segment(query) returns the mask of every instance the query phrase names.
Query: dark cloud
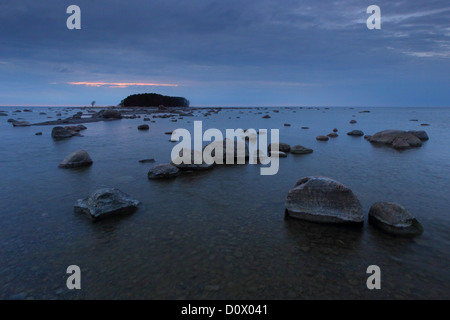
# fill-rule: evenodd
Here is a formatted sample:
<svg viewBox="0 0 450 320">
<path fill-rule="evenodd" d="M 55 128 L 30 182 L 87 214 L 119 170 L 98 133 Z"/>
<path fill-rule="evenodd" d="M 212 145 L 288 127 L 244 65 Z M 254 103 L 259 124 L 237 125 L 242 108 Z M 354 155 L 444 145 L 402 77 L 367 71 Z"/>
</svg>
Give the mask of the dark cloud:
<svg viewBox="0 0 450 320">
<path fill-rule="evenodd" d="M 244 103 L 265 104 L 325 104 L 338 105 L 349 104 L 412 105 L 417 104 L 448 105 L 450 96 L 448 74 L 450 67 L 450 6 L 446 0 L 376 1 L 382 11 L 382 30 L 371 31 L 366 28 L 367 8 L 373 1 L 349 0 L 340 1 L 272 0 L 245 1 L 169 0 L 159 1 L 79 0 L 75 1 L 47 0 L 5 0 L 0 5 L 0 104 L 20 103 L 23 98 L 19 93 L 24 83 L 31 92 L 49 91 L 45 101 L 41 101 L 43 95 L 27 96 L 36 103 L 53 103 L 52 96 L 56 92 L 66 96 L 68 104 L 80 103 L 93 98 L 104 104 L 116 103 L 137 88 L 86 88 L 69 86 L 67 82 L 143 82 L 180 84 L 173 88 L 147 88 L 164 93 L 186 94 L 194 104 L 240 104 Z M 72 4 L 80 5 L 82 13 L 82 30 L 70 31 L 66 29 L 66 8 Z M 381 92 L 383 88 L 400 85 L 398 91 Z M 435 94 L 432 98 L 428 97 L 427 88 L 433 86 Z M 404 83 L 415 90 L 410 92 L 404 89 Z M 11 89 L 17 93 L 17 98 L 11 97 Z M 283 97 L 278 93 L 283 86 Z"/>
</svg>

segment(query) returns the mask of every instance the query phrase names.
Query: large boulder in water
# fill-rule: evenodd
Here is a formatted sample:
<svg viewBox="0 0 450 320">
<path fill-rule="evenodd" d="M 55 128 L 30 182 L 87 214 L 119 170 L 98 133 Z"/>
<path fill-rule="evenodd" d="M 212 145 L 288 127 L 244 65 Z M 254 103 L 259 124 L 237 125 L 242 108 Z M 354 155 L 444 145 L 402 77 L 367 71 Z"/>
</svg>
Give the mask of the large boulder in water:
<svg viewBox="0 0 450 320">
<path fill-rule="evenodd" d="M 286 210 L 286 216 L 314 222 L 323 223 L 352 224 L 363 224 L 364 218 L 361 205 L 358 199 L 350 189 L 338 182 L 332 179 L 324 177 L 306 177 L 299 180 L 296 184 L 294 188 L 289 191 L 285 204 Z"/>
<path fill-rule="evenodd" d="M 60 168 L 75 168 L 80 167 L 89 166 L 93 164 L 93 162 L 91 158 L 88 153 L 84 150 L 79 150 L 72 153 L 65 158 L 59 165 Z"/>
<path fill-rule="evenodd" d="M 423 226 L 418 222 L 414 216 L 403 207 L 395 203 L 387 202 L 378 202 L 371 206 L 369 213 L 369 222 L 373 225 L 379 228 L 385 232 L 393 235 L 406 236 L 415 236 L 423 233 Z"/>
<path fill-rule="evenodd" d="M 116 110 L 108 109 L 110 110 L 101 110 L 101 111 L 97 113 L 96 117 L 98 117 L 106 119 L 122 119 L 122 116 L 120 112 Z"/>
<path fill-rule="evenodd" d="M 51 134 L 52 138 L 56 140 L 69 138 L 73 136 L 74 134 L 74 132 L 70 130 L 63 127 L 54 127 Z"/>
<path fill-rule="evenodd" d="M 269 143 L 268 150 L 270 156 L 270 154 L 272 149 L 285 153 L 289 153 L 291 151 L 291 147 L 289 144 L 283 143 L 271 143 L 270 145 Z"/>
<path fill-rule="evenodd" d="M 97 221 L 106 217 L 114 215 L 121 215 L 134 213 L 138 209 L 139 201 L 131 198 L 129 195 L 115 188 L 104 188 L 96 191 L 84 199 L 79 199 L 75 205 L 74 210 L 77 213 L 87 214 L 93 221 Z"/>
<path fill-rule="evenodd" d="M 313 149 L 307 148 L 305 147 L 300 145 L 296 145 L 291 148 L 291 153 L 294 154 L 308 154 L 313 153 Z"/>
<path fill-rule="evenodd" d="M 150 169 L 148 173 L 148 178 L 151 179 L 168 179 L 177 177 L 180 173 L 180 170 L 175 166 L 171 164 L 159 164 L 161 165 L 157 165 Z"/>
<path fill-rule="evenodd" d="M 366 139 L 372 143 L 376 143 L 389 145 L 397 149 L 406 149 L 414 147 L 418 147 L 422 146 L 422 141 L 428 140 L 428 136 L 425 131 L 408 131 L 408 132 L 400 130 L 386 130 L 379 132 L 372 136 L 367 136 Z"/>
</svg>

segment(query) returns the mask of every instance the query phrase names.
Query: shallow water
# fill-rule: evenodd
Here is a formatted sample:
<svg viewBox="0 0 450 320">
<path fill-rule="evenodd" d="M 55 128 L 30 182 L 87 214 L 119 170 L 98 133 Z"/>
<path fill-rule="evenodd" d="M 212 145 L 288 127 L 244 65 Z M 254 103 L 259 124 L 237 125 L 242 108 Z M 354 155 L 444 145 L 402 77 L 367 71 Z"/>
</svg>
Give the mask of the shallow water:
<svg viewBox="0 0 450 320">
<path fill-rule="evenodd" d="M 0 118 L 0 163 L 1 169 L 0 298 L 57 299 L 284 299 L 339 298 L 362 299 L 427 298 L 450 299 L 449 270 L 450 224 L 448 187 L 450 183 L 450 108 L 370 108 L 371 113 L 360 114 L 361 109 L 341 108 L 321 109 L 279 108 L 279 114 L 270 109 L 225 109 L 206 118 L 196 111 L 195 117 L 185 117 L 174 123 L 167 119 L 155 119 L 146 133 L 135 129 L 142 119 L 89 123 L 82 136 L 56 142 L 50 137 L 52 126 L 14 128 L 5 120 L 21 117 L 34 123 L 48 120 L 63 108 L 32 108 L 33 112 L 12 114 L 17 108 L 2 107 L 10 116 Z M 280 129 L 280 140 L 291 145 L 300 144 L 315 150 L 313 154 L 280 159 L 280 170 L 276 176 L 259 176 L 260 165 L 215 167 L 212 171 L 181 176 L 172 181 L 148 181 L 147 172 L 154 164 L 140 164 L 138 160 L 155 157 L 157 163 L 169 162 L 173 144 L 163 132 L 179 128 L 193 129 L 193 120 L 203 120 L 203 128 L 231 128 Z M 366 223 L 362 229 L 308 223 L 284 218 L 284 199 L 299 178 L 312 175 L 329 176 L 350 187 L 361 201 L 366 217 Z M 126 217 L 94 223 L 72 211 L 74 202 L 100 187 L 116 187 L 144 203 L 137 213 Z M 425 234 L 414 239 L 396 238 L 382 233 L 367 223 L 367 213 L 371 205 L 378 201 L 393 201 L 403 205 L 415 215 L 425 228 Z M 426 130 L 431 139 L 420 148 L 399 152 L 389 148 L 373 146 L 362 138 L 349 137 L 344 133 L 358 128 L 368 135 L 386 129 Z M 56 167 L 66 155 L 77 149 L 86 149 L 94 160 L 93 166 L 85 169 L 65 170 Z M 71 291 L 66 288 L 66 267 L 73 264 L 80 266 L 82 273 L 82 290 Z M 367 267 L 374 264 L 380 266 L 382 273 L 382 290 L 369 291 L 366 286 Z M 325 143 L 316 141 L 315 136 L 329 133 L 338 127 L 340 136 Z M 268 111 L 272 119 L 261 119 Z M 348 124 L 351 119 L 359 121 L 354 125 Z M 421 127 L 420 123 L 430 123 L 429 127 Z M 43 136 L 34 136 L 40 130 Z"/>
</svg>

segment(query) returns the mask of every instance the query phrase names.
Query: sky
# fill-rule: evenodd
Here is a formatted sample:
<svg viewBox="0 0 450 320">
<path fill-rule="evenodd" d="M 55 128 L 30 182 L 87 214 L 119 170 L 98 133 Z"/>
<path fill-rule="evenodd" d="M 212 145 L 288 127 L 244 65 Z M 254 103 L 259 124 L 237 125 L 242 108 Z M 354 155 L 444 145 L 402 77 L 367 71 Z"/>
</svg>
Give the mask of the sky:
<svg viewBox="0 0 450 320">
<path fill-rule="evenodd" d="M 116 105 L 129 94 L 151 92 L 188 98 L 193 106 L 450 106 L 450 2 L 446 0 L 320 0 L 126 0 L 0 0 L 0 105 L 89 105 L 93 100 L 99 105 Z M 70 5 L 78 5 L 81 10 L 81 30 L 69 30 L 65 24 L 70 15 L 65 12 Z M 366 11 L 371 4 L 381 8 L 381 30 L 368 30 L 366 23 L 370 15 Z"/>
</svg>

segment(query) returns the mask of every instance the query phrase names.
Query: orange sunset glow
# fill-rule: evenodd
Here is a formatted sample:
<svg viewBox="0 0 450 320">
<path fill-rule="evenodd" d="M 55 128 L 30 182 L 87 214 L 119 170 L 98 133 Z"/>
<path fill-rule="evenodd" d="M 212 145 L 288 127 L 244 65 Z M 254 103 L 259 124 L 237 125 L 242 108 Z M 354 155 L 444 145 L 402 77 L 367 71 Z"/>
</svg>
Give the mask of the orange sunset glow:
<svg viewBox="0 0 450 320">
<path fill-rule="evenodd" d="M 169 84 L 151 83 L 139 82 L 133 83 L 111 82 L 70 82 L 67 84 L 74 85 L 81 85 L 89 87 L 98 87 L 107 86 L 111 88 L 126 88 L 132 86 L 159 86 L 174 87 L 178 87 L 178 84 Z"/>
</svg>

